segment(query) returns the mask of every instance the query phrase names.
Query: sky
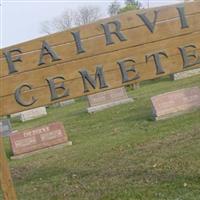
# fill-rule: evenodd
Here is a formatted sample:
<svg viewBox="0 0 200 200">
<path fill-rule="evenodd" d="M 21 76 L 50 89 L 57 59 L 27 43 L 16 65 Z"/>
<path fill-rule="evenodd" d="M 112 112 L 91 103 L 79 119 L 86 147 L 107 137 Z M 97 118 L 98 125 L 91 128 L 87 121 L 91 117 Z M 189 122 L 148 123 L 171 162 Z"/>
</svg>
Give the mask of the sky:
<svg viewBox="0 0 200 200">
<path fill-rule="evenodd" d="M 53 0 L 0 0 L 0 48 L 2 48 L 16 44 L 33 39 L 46 35 L 41 32 L 41 23 L 48 20 L 52 20 L 63 13 L 63 11 L 70 9 L 70 10 L 74 10 L 82 6 L 88 5 L 92 5 L 97 6 L 101 9 L 102 13 L 106 16 L 108 7 L 113 0 Z M 154 7 L 159 6 L 170 4 L 183 2 L 183 0 L 150 0 L 150 7 Z M 140 1 L 145 8 L 148 4 L 148 0 L 140 0 Z M 122 3 L 123 3 L 123 0 L 118 0 Z"/>
</svg>

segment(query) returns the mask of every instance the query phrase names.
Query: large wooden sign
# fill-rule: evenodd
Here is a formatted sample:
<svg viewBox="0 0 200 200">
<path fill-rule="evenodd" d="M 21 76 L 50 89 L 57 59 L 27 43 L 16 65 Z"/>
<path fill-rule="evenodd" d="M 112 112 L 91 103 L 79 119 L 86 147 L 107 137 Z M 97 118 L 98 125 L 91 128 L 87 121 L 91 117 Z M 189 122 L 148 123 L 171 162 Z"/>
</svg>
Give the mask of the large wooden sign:
<svg viewBox="0 0 200 200">
<path fill-rule="evenodd" d="M 95 23 L 75 28 L 67 31 L 54 34 L 0 50 L 0 115 L 5 115 L 61 101 L 68 99 L 99 92 L 100 91 L 120 87 L 127 84 L 144 80 L 151 79 L 171 73 L 180 71 L 186 68 L 198 66 L 200 62 L 200 2 L 194 2 L 192 3 L 182 4 L 134 12 L 128 12 L 115 17 L 99 21 Z"/>
</svg>

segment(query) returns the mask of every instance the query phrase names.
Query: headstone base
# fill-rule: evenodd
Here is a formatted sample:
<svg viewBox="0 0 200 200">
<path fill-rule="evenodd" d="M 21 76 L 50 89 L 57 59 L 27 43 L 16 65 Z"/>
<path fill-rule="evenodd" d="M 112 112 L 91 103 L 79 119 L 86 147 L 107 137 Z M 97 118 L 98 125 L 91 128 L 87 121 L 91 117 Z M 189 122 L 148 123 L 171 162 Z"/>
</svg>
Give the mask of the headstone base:
<svg viewBox="0 0 200 200">
<path fill-rule="evenodd" d="M 186 78 L 198 75 L 200 75 L 200 68 L 195 69 L 187 70 L 186 71 L 175 73 L 170 75 L 170 78 L 173 80 L 177 80 Z"/>
<path fill-rule="evenodd" d="M 53 146 L 43 149 L 37 150 L 33 152 L 26 153 L 14 156 L 13 156 L 9 159 L 14 160 L 25 158 L 39 153 L 40 153 L 48 151 L 51 149 L 58 149 L 62 148 L 66 146 L 70 146 L 72 145 L 72 141 L 67 141 L 69 142 Z"/>
<path fill-rule="evenodd" d="M 161 116 L 153 116 L 153 120 L 157 121 L 162 120 L 168 119 L 174 117 L 184 114 L 190 113 L 196 110 L 196 109 L 193 108 L 193 109 L 188 110 L 184 111 L 180 111 L 178 112 L 165 115 Z"/>
<path fill-rule="evenodd" d="M 133 99 L 131 98 L 126 98 L 128 99 L 123 99 L 115 102 L 111 102 L 106 104 L 96 106 L 87 108 L 88 113 L 92 113 L 100 111 L 114 106 L 126 103 L 133 102 Z"/>
</svg>

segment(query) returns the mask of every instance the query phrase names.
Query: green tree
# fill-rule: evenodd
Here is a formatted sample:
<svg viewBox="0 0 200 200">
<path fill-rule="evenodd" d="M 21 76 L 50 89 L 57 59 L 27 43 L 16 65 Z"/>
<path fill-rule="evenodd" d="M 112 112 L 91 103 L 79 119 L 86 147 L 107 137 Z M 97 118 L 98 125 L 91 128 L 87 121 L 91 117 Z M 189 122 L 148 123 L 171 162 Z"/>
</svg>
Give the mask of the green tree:
<svg viewBox="0 0 200 200">
<path fill-rule="evenodd" d="M 137 10 L 142 8 L 142 4 L 138 1 L 140 0 L 125 0 L 124 3 L 126 5 L 122 6 L 120 3 L 120 1 L 116 0 L 114 0 L 109 6 L 108 10 L 108 14 L 111 16 L 112 16 L 128 11 L 133 10 Z"/>
<path fill-rule="evenodd" d="M 141 9 L 142 5 L 141 4 L 138 0 L 125 0 L 125 7 L 122 7 L 119 11 L 118 13 L 121 13 L 132 10 L 136 10 Z"/>
</svg>

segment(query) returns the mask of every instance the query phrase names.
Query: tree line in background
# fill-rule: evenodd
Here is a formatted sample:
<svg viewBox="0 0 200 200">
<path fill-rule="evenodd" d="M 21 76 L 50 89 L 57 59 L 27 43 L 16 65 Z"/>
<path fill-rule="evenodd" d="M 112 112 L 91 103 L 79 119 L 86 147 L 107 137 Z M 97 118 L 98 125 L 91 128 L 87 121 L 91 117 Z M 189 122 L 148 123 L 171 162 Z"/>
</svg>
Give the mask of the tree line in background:
<svg viewBox="0 0 200 200">
<path fill-rule="evenodd" d="M 51 21 L 44 21 L 41 25 L 41 32 L 48 34 L 49 34 L 60 31 L 64 31 L 69 29 L 73 27 L 88 24 L 94 22 L 103 17 L 103 15 L 100 8 L 96 6 L 85 6 L 73 11 L 75 10 L 68 10 L 64 11 L 61 15 Z M 137 0 L 125 0 L 123 6 L 118 0 L 114 0 L 109 6 L 107 11 L 109 16 L 114 16 L 116 15 L 127 11 L 140 9 L 142 8 L 142 4 Z"/>
</svg>

